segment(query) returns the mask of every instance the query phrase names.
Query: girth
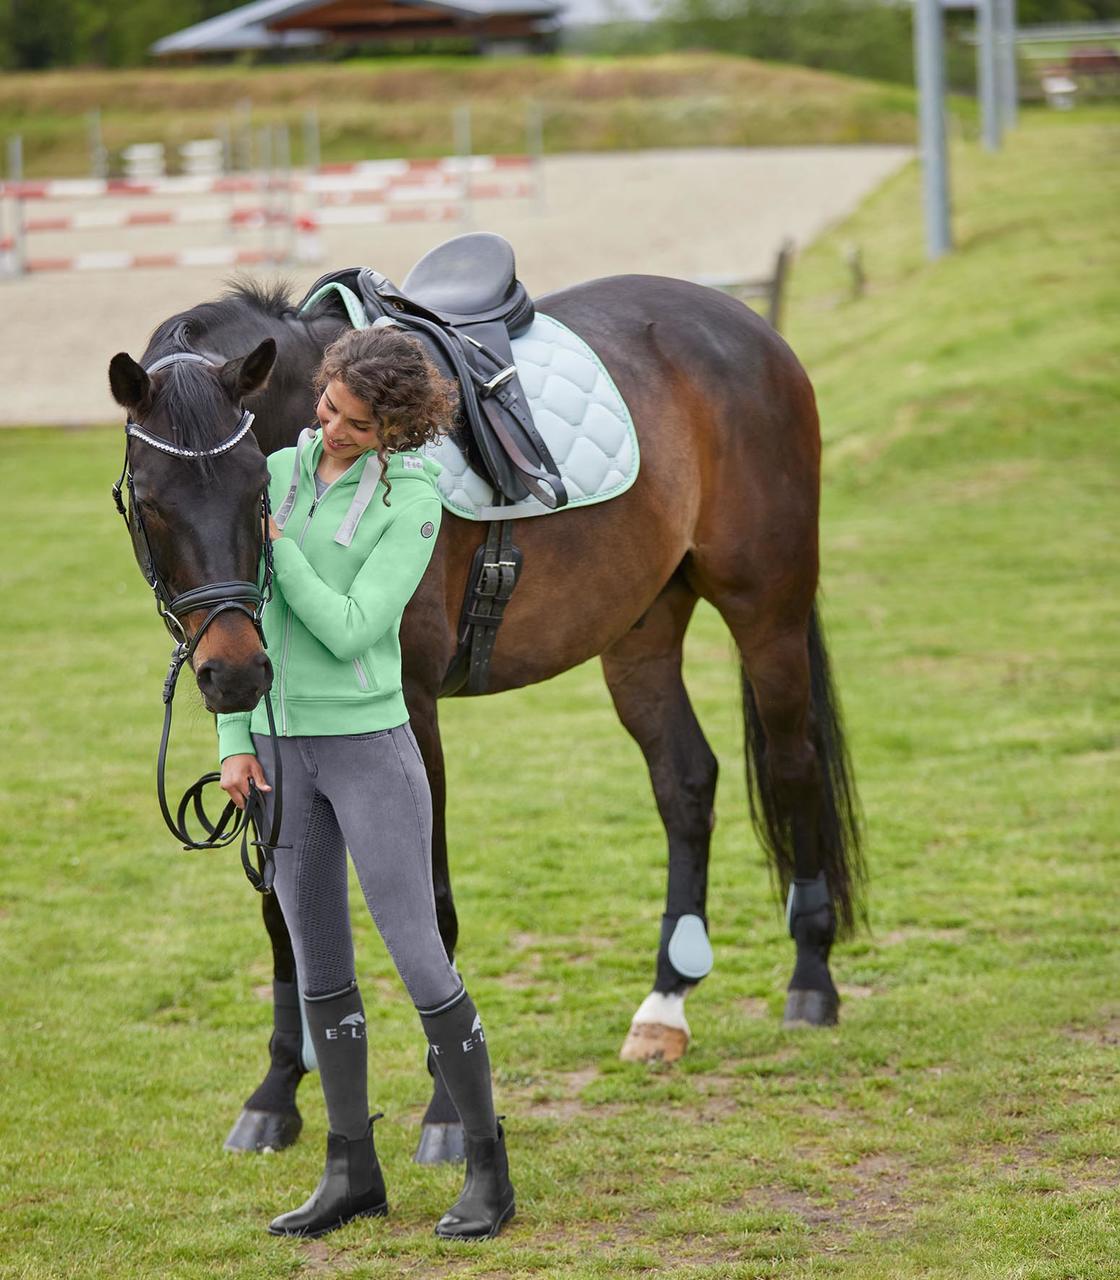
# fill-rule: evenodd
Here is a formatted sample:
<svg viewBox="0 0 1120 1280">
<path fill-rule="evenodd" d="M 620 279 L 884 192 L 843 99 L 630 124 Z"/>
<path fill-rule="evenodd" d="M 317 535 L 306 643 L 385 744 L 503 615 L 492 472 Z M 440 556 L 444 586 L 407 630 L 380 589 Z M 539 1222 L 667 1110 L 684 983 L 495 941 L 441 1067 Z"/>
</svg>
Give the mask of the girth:
<svg viewBox="0 0 1120 1280">
<path fill-rule="evenodd" d="M 458 629 L 458 646 L 440 689 L 440 697 L 478 695 L 488 692 L 489 665 L 504 612 L 518 580 L 522 565 L 522 553 L 512 542 L 511 521 L 494 521 L 489 526 L 486 542 L 476 550 L 472 563 Z"/>
</svg>

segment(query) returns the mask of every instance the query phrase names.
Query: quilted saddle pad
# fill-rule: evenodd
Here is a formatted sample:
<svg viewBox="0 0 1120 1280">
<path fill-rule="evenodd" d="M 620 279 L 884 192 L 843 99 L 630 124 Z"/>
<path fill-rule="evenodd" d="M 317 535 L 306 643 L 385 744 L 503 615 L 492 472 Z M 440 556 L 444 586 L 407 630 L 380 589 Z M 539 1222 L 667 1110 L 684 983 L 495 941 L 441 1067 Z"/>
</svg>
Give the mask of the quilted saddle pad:
<svg viewBox="0 0 1120 1280">
<path fill-rule="evenodd" d="M 608 372 L 591 348 L 571 330 L 553 318 L 538 312 L 530 328 L 512 340 L 513 357 L 537 427 L 558 466 L 568 494 L 568 508 L 606 501 L 628 490 L 639 471 L 639 447 L 631 415 Z M 438 481 L 443 507 L 459 516 L 476 521 L 525 518 L 553 513 L 532 495 L 517 504 L 495 506 L 495 491 L 487 480 L 471 469 L 463 452 L 453 440 L 446 438 L 424 448 L 425 452 L 444 467 Z"/>
</svg>

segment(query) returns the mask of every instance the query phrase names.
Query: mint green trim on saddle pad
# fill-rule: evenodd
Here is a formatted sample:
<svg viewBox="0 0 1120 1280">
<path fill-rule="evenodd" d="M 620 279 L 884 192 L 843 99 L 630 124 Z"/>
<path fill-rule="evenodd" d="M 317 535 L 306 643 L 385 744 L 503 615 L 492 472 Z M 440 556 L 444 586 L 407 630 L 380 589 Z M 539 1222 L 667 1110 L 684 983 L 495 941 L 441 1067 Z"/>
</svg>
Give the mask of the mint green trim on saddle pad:
<svg viewBox="0 0 1120 1280">
<path fill-rule="evenodd" d="M 631 415 L 608 372 L 592 349 L 570 329 L 553 318 L 538 312 L 530 328 L 511 342 L 513 357 L 537 428 L 555 459 L 569 496 L 567 508 L 603 502 L 628 490 L 639 471 L 639 446 Z M 458 516 L 475 521 L 524 518 L 550 514 L 550 510 L 532 496 L 517 504 L 495 507 L 495 492 L 487 480 L 470 469 L 462 451 L 454 441 L 445 438 L 423 450 L 444 467 L 437 482 L 444 507 Z"/>
<path fill-rule="evenodd" d="M 336 292 L 342 301 L 352 326 L 357 329 L 369 328 L 369 322 L 363 305 L 358 297 L 351 289 L 337 281 L 330 281 L 307 298 L 300 308 L 301 313 L 309 310 L 331 292 Z"/>
</svg>

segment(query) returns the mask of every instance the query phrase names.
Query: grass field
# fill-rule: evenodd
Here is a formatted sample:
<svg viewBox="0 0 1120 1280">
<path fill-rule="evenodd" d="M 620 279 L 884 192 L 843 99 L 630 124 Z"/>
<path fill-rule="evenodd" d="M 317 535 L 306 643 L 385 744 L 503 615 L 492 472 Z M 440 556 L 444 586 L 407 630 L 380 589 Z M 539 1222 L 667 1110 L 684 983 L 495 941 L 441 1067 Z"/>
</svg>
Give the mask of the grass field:
<svg viewBox="0 0 1120 1280">
<path fill-rule="evenodd" d="M 922 257 L 916 172 L 903 174 L 797 264 L 790 334 L 817 384 L 826 434 L 825 611 L 867 817 L 871 927 L 834 953 L 843 1022 L 834 1032 L 782 1032 L 778 1021 L 793 955 L 746 819 L 736 674 L 728 636 L 706 610 L 689 636 L 689 685 L 722 766 L 709 901 L 717 968 L 690 1000 L 694 1047 L 676 1069 L 625 1066 L 615 1058 L 631 1012 L 649 988 L 664 882 L 663 841 L 638 753 L 616 722 L 595 664 L 539 688 L 445 708 L 453 859 L 462 925 L 461 962 L 488 1026 L 519 1196 L 516 1223 L 488 1248 L 439 1246 L 430 1233 L 461 1174 L 408 1163 L 427 1089 L 416 1022 L 363 910 L 355 916 L 371 1026 L 372 1088 L 393 1216 L 302 1245 L 263 1234 L 269 1215 L 300 1202 L 320 1171 L 325 1118 L 315 1079 L 304 1085 L 305 1139 L 282 1156 L 234 1159 L 220 1142 L 264 1065 L 269 967 L 255 900 L 232 856 L 177 853 L 157 816 L 151 782 L 167 646 L 107 495 L 120 461 L 120 432 L 4 432 L 2 778 L 0 1183 L 6 1188 L 1 1277 L 626 1276 L 872 1280 L 1105 1280 L 1116 1275 L 1120 1223 L 1120 939 L 1116 927 L 1118 303 L 1116 128 L 1069 123 L 1027 126 L 994 158 L 962 146 L 954 154 L 958 253 L 931 267 Z M 211 730 L 184 696 L 173 771 L 184 782 L 209 765 Z M 870 291 L 849 301 L 840 248 L 863 245 Z"/>
<path fill-rule="evenodd" d="M 452 110 L 465 103 L 471 106 L 473 149 L 479 153 L 517 153 L 527 149 L 526 106 L 531 101 L 541 108 L 543 149 L 550 152 L 610 150 L 674 146 L 910 143 L 914 135 L 914 95 L 908 88 L 738 57 L 698 53 L 620 59 L 584 57 L 398 59 L 251 69 L 235 67 L 7 74 L 0 81 L 0 134 L 23 133 L 26 166 L 29 176 L 88 175 L 87 112 L 101 110 L 104 142 L 113 154 L 132 142 L 162 141 L 170 151 L 187 139 L 213 136 L 242 118 L 243 104 L 251 104 L 253 126 L 286 122 L 292 125 L 295 160 L 303 161 L 303 114 L 312 107 L 320 117 L 323 159 L 333 161 L 383 157 L 445 155 L 455 151 Z M 972 103 L 955 99 L 954 109 L 966 122 L 975 119 Z"/>
</svg>

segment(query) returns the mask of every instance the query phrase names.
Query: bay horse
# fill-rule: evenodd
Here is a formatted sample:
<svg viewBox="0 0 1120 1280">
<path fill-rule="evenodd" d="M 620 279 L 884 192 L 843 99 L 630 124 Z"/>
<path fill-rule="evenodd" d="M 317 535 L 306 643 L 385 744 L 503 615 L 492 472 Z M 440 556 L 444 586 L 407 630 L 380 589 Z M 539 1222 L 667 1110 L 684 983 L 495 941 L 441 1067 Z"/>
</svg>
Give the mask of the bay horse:
<svg viewBox="0 0 1120 1280">
<path fill-rule="evenodd" d="M 840 1001 L 829 971 L 830 948 L 859 918 L 863 871 L 858 803 L 817 609 L 820 442 L 818 416 L 811 381 L 786 343 L 766 322 L 728 295 L 680 280 L 629 274 L 596 280 L 541 297 L 537 309 L 572 329 L 599 355 L 631 412 L 640 444 L 641 468 L 632 488 L 607 502 L 517 523 L 524 568 L 493 649 L 489 693 L 541 682 L 598 655 L 618 717 L 643 751 L 668 843 L 668 885 L 652 990 L 635 1015 L 621 1053 L 634 1060 L 676 1059 L 688 1043 L 684 1000 L 710 966 L 706 898 L 717 762 L 695 717 L 682 677 L 683 638 L 697 601 L 710 601 L 728 626 L 741 659 L 749 802 L 753 824 L 787 902 L 796 957 L 785 1008 L 786 1023 L 835 1024 Z M 255 578 L 264 455 L 291 444 L 314 415 L 313 374 L 325 348 L 350 322 L 333 294 L 304 314 L 292 306 L 285 286 L 240 282 L 222 297 L 172 317 L 157 327 L 139 363 L 120 353 L 109 366 L 112 394 L 148 434 L 204 449 L 229 436 L 244 408 L 256 414 L 253 433 L 222 459 L 195 466 L 153 448 L 134 446 L 129 456 L 150 549 L 171 589 L 181 593 L 208 582 Z M 435 814 L 432 855 L 438 922 L 447 954 L 454 959 L 458 936 L 444 820 L 446 789 L 436 698 L 457 646 L 457 629 L 472 558 L 485 532 L 450 512 L 445 515 L 429 570 L 402 618 L 404 695 L 431 784 Z M 272 945 L 277 1003 L 268 1074 L 246 1104 L 226 1146 L 245 1149 L 286 1146 L 300 1131 L 295 1090 L 304 1071 L 292 947 L 276 898 L 265 896 L 262 910 Z M 193 655 L 195 677 L 210 711 L 252 707 L 272 676 L 251 621 L 233 611 L 216 620 Z M 416 1159 L 430 1163 L 457 1155 L 456 1116 L 437 1075 Z M 144 367 L 174 352 L 202 352 L 213 364 L 177 360 L 149 378 Z M 675 951 L 683 917 L 692 932 Z"/>
</svg>

